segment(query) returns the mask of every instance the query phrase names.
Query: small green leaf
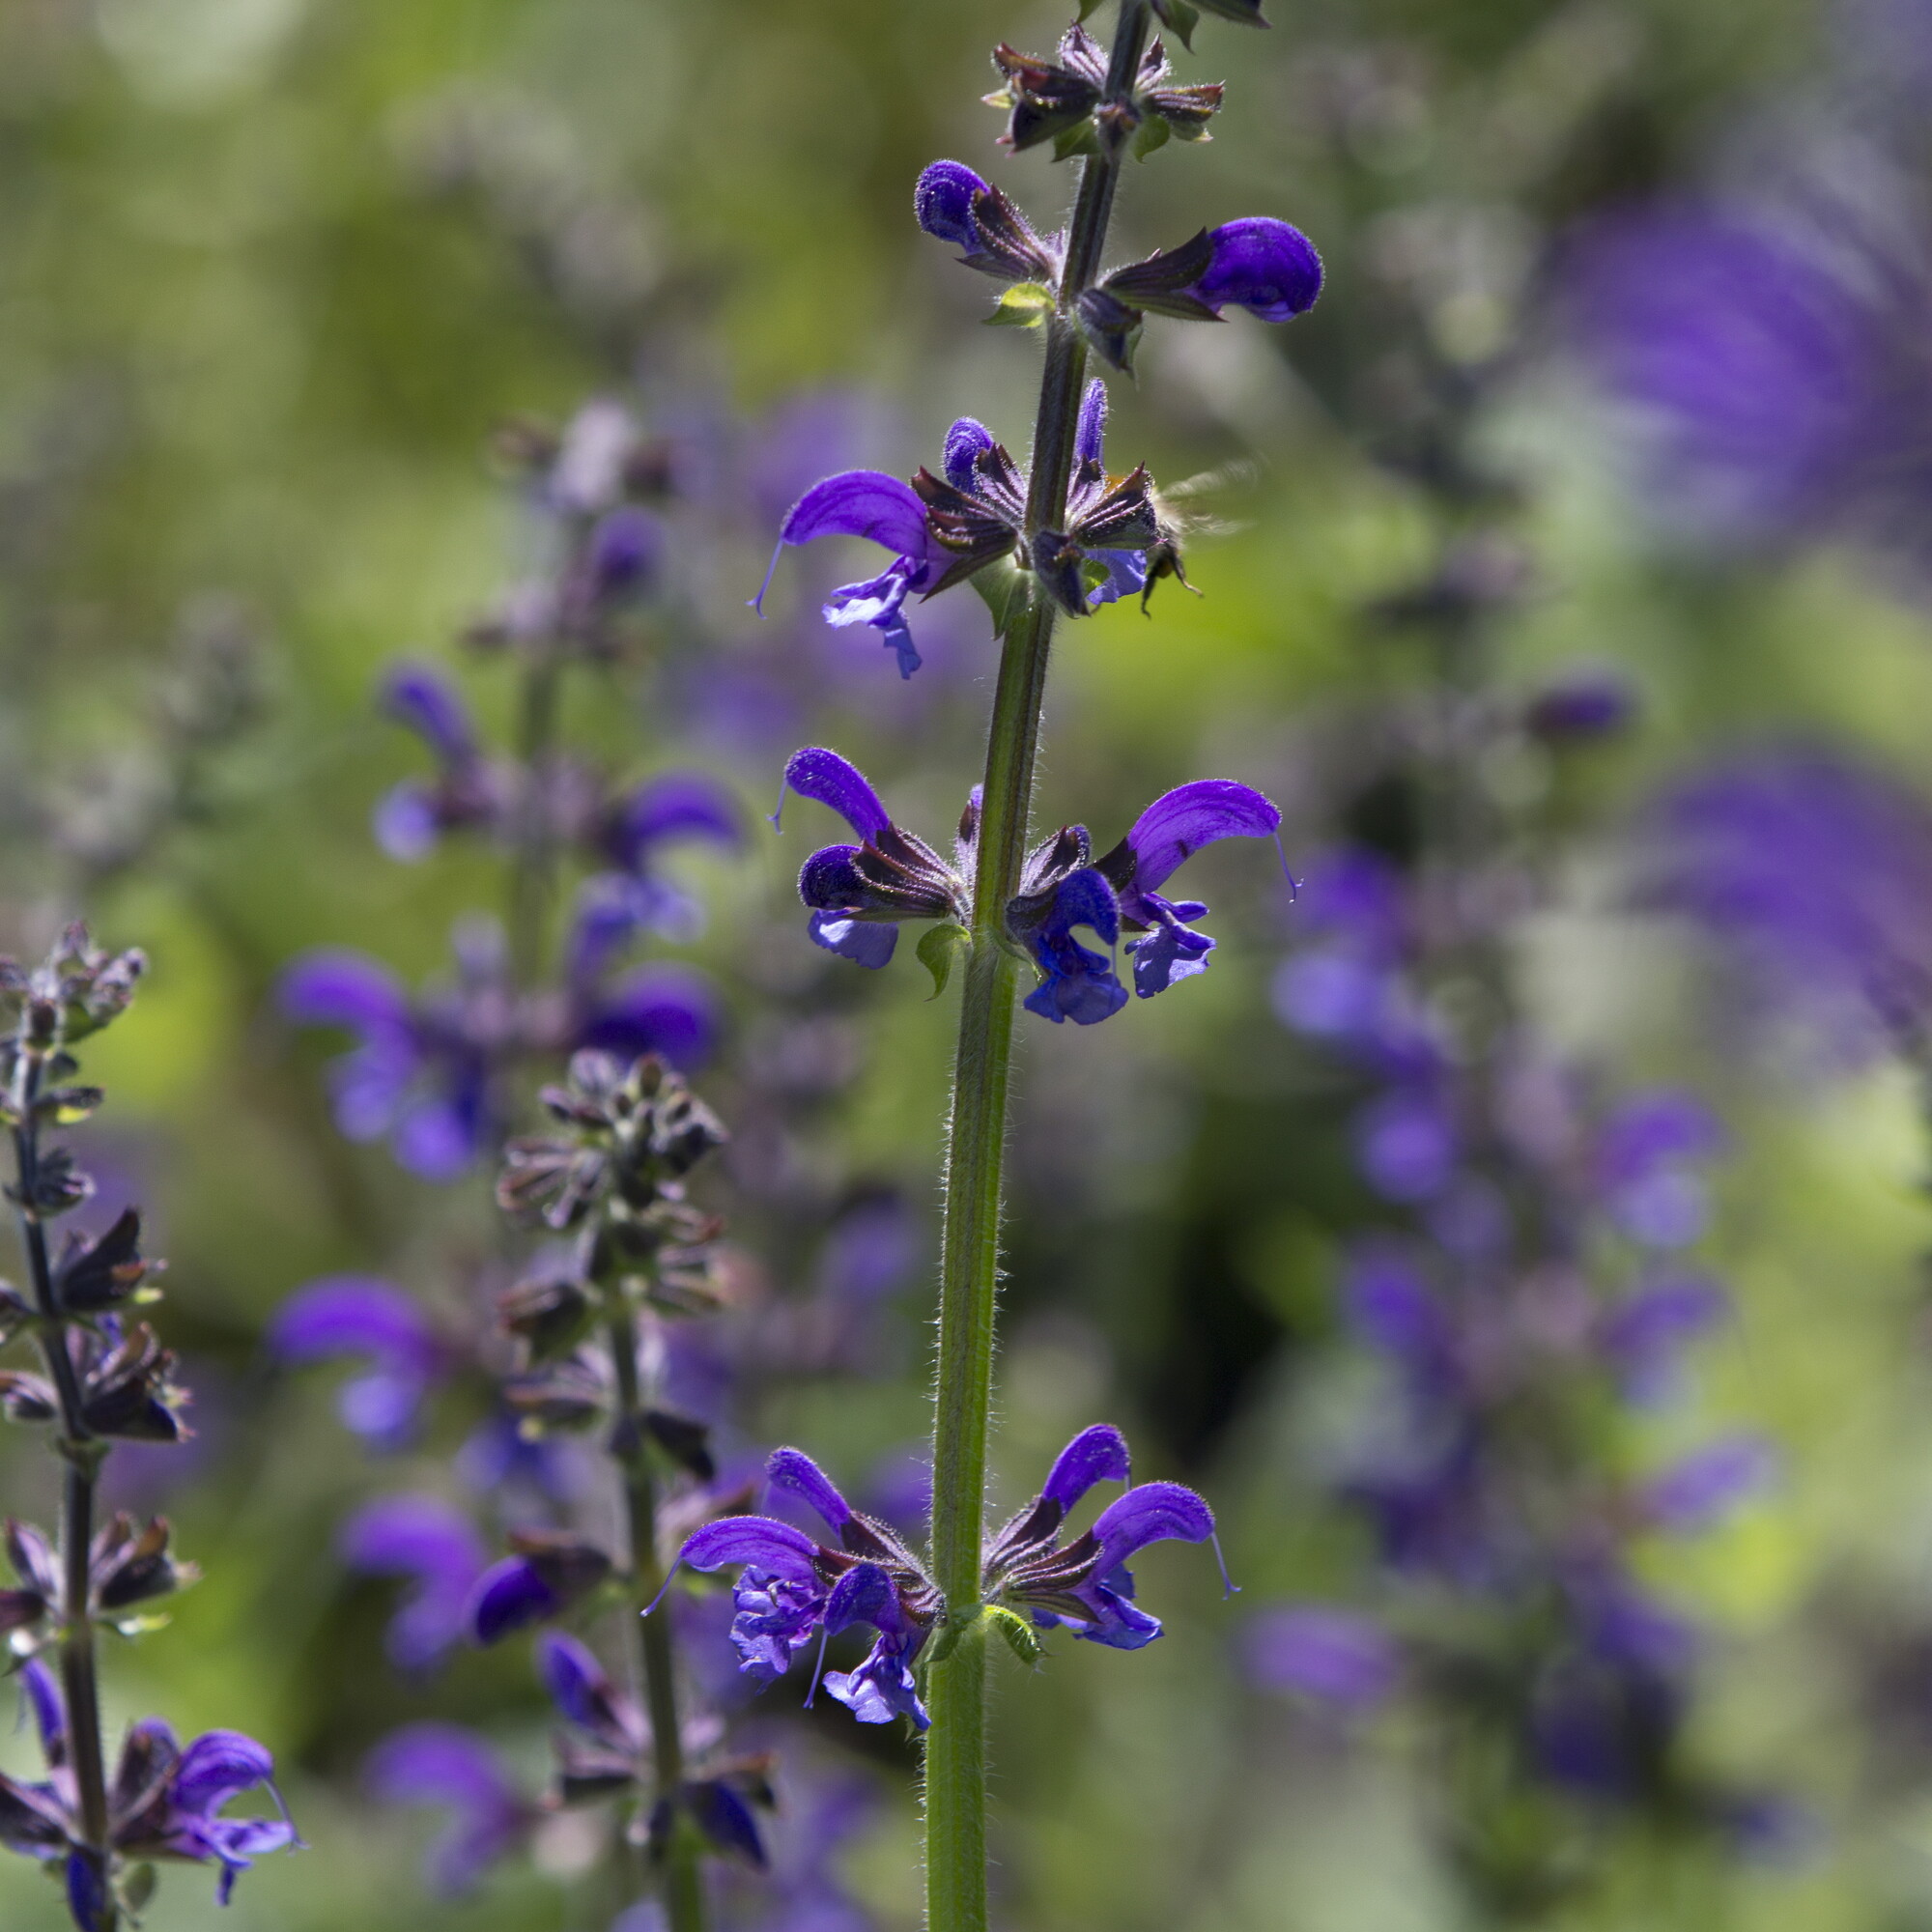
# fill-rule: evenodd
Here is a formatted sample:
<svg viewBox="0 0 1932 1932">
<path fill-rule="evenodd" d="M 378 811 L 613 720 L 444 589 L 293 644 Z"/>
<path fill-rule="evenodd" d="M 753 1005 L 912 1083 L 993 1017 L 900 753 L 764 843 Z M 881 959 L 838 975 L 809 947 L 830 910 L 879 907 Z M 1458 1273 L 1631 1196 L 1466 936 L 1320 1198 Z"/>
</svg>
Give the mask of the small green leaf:
<svg viewBox="0 0 1932 1932">
<path fill-rule="evenodd" d="M 1036 1666 L 1043 1653 L 1043 1645 L 1035 1628 L 1026 1620 L 1010 1609 L 998 1605 L 987 1605 L 984 1613 L 1021 1662 L 1029 1667 Z"/>
<path fill-rule="evenodd" d="M 1191 35 L 1199 19 L 1199 10 L 1187 0 L 1154 0 L 1154 13 L 1176 35 L 1191 53 Z"/>
<path fill-rule="evenodd" d="M 1096 156 L 1101 152 L 1094 122 L 1091 116 L 1055 134 L 1053 159 L 1059 161 L 1077 156 Z"/>
<path fill-rule="evenodd" d="M 1193 0 L 1189 11 L 1203 11 L 1238 23 L 1264 28 L 1270 24 L 1262 14 L 1259 0 Z"/>
<path fill-rule="evenodd" d="M 122 1900 L 129 1913 L 137 1914 L 144 1909 L 154 1895 L 156 1881 L 156 1868 L 150 1861 L 133 1866 L 127 1874 L 120 1887 Z"/>
<path fill-rule="evenodd" d="M 952 921 L 932 926 L 922 938 L 917 949 L 917 957 L 932 976 L 934 987 L 933 999 L 937 999 L 943 992 L 950 979 L 954 962 L 970 954 L 972 944 L 971 935 L 964 926 Z"/>
<path fill-rule="evenodd" d="M 36 1105 L 36 1113 L 42 1120 L 62 1127 L 77 1124 L 89 1119 L 102 1104 L 105 1095 L 99 1088 L 71 1086 L 56 1089 L 43 1094 Z"/>
<path fill-rule="evenodd" d="M 1028 281 L 1014 284 L 1004 290 L 993 313 L 985 318 L 987 326 L 1037 327 L 1042 325 L 1052 313 L 1055 301 L 1053 291 L 1043 283 Z"/>
<path fill-rule="evenodd" d="M 1135 160 L 1143 160 L 1167 143 L 1172 131 L 1166 119 L 1158 114 L 1149 114 L 1142 121 L 1133 137 L 1130 150 Z"/>
<path fill-rule="evenodd" d="M 1032 573 L 1020 570 L 1009 557 L 997 560 L 976 573 L 969 581 L 986 605 L 992 619 L 995 639 L 1004 638 L 1009 627 L 1025 611 Z"/>
</svg>

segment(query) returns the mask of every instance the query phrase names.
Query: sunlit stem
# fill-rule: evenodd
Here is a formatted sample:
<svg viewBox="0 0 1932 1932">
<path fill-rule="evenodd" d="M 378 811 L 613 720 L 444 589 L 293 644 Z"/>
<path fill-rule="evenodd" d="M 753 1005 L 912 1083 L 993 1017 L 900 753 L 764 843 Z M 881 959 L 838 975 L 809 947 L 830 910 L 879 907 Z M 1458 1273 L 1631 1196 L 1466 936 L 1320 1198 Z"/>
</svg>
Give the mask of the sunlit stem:
<svg viewBox="0 0 1932 1932">
<path fill-rule="evenodd" d="M 963 1618 L 977 1605 L 992 1376 L 1004 1159 L 1017 963 L 1004 948 L 1004 909 L 1016 893 L 1025 852 L 1055 611 L 1051 600 L 1038 585 L 1005 634 L 984 773 L 971 954 L 965 973 L 950 1121 L 935 1400 L 932 1565 L 953 1619 Z M 987 1922 L 985 1814 L 985 1648 L 977 1629 L 930 1671 L 924 1785 L 927 1922 L 930 1932 L 984 1932 Z M 1071 306 L 1099 268 L 1119 167 L 1119 151 L 1105 149 L 1084 162 L 1055 314 L 1048 325 L 1028 499 L 1028 532 L 1064 526 L 1087 355 Z M 1122 0 L 1110 65 L 1109 99 L 1129 94 L 1148 34 L 1148 0 Z"/>
</svg>

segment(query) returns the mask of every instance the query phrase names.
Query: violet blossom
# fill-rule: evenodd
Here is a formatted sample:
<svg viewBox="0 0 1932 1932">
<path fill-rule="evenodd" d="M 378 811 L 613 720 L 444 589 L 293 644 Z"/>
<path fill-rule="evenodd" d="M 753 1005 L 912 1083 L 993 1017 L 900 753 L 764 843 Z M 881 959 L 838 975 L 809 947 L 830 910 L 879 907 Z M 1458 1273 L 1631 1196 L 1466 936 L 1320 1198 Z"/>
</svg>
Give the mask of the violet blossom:
<svg viewBox="0 0 1932 1932">
<path fill-rule="evenodd" d="M 385 1634 L 385 1648 L 391 1662 L 403 1672 L 418 1673 L 438 1664 L 466 1634 L 465 1613 L 470 1591 L 489 1561 L 482 1538 L 467 1515 L 440 1498 L 429 1494 L 404 1493 L 382 1497 L 362 1506 L 344 1522 L 337 1538 L 341 1555 L 348 1567 L 367 1574 L 407 1577 L 410 1586 Z"/>
<path fill-rule="evenodd" d="M 345 1356 L 364 1358 L 368 1367 L 342 1386 L 337 1405 L 344 1425 L 378 1450 L 392 1451 L 408 1446 L 418 1434 L 421 1407 L 432 1386 L 450 1367 L 447 1349 L 420 1306 L 400 1289 L 379 1277 L 340 1275 L 318 1279 L 294 1292 L 272 1318 L 265 1341 L 271 1355 L 294 1367 Z"/>
<path fill-rule="evenodd" d="M 770 1483 L 800 1497 L 830 1526 L 838 1545 L 826 1546 L 793 1524 L 762 1517 L 724 1517 L 705 1525 L 685 1541 L 678 1560 L 700 1571 L 738 1567 L 732 1636 L 745 1673 L 762 1686 L 786 1673 L 795 1655 L 813 1641 L 865 1622 L 877 1633 L 871 1651 L 853 1671 L 827 1673 L 825 1688 L 862 1722 L 881 1723 L 902 1715 L 923 1730 L 928 1722 L 912 1668 L 944 1612 L 939 1592 L 896 1530 L 853 1509 L 820 1468 L 797 1449 L 780 1449 L 767 1463 Z M 1171 1482 L 1135 1487 L 1101 1512 L 1089 1530 L 1062 1545 L 1065 1521 L 1097 1482 L 1129 1480 L 1126 1442 L 1112 1426 L 1096 1425 L 1076 1435 L 1056 1461 L 1038 1496 L 985 1541 L 980 1587 L 985 1605 L 1022 1609 L 1041 1629 L 1065 1625 L 1077 1636 L 1119 1649 L 1140 1649 L 1161 1634 L 1161 1624 L 1135 1604 L 1126 1560 L 1152 1542 L 1171 1538 L 1199 1544 L 1214 1537 L 1212 1511 L 1196 1493 Z"/>
<path fill-rule="evenodd" d="M 475 1731 L 454 1723 L 427 1720 L 407 1725 L 384 1738 L 365 1761 L 362 1777 L 371 1795 L 384 1804 L 441 1807 L 450 1814 L 447 1826 L 429 1848 L 425 1871 L 432 1889 L 452 1898 L 472 1890 L 491 1867 L 525 1840 L 536 1817 L 490 1745 Z"/>
<path fill-rule="evenodd" d="M 1264 794 L 1230 781 L 1199 781 L 1168 792 L 1147 809 L 1117 846 L 1096 860 L 1085 826 L 1065 827 L 1033 851 L 1006 914 L 1007 932 L 1029 952 L 1041 978 L 1024 1005 L 1046 1019 L 1088 1025 L 1106 1019 L 1127 1003 L 1110 957 L 1081 944 L 1072 934 L 1083 926 L 1111 948 L 1126 928 L 1136 992 L 1145 1000 L 1204 970 L 1215 941 L 1189 924 L 1208 911 L 1204 902 L 1168 900 L 1159 890 L 1190 855 L 1224 837 L 1274 837 L 1281 815 Z M 893 956 L 900 922 L 924 919 L 969 924 L 979 822 L 978 795 L 967 803 L 951 864 L 922 840 L 893 824 L 870 783 L 849 761 L 820 747 L 796 753 L 785 767 L 785 787 L 838 811 L 863 842 L 820 848 L 805 862 L 798 884 L 814 944 L 869 968 L 883 967 Z"/>
</svg>

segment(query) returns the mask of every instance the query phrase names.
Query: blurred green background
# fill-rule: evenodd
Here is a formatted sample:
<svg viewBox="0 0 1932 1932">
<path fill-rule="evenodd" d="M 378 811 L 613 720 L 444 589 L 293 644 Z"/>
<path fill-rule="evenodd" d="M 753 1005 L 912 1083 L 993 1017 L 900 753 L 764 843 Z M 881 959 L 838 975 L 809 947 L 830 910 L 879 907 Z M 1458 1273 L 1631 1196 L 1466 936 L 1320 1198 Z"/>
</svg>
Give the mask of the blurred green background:
<svg viewBox="0 0 1932 1932">
<path fill-rule="evenodd" d="M 496 426 L 616 389 L 730 456 L 799 396 L 842 395 L 853 431 L 825 460 L 912 468 L 967 411 L 1020 445 L 1032 412 L 1033 339 L 978 326 L 987 291 L 912 225 L 911 183 L 935 155 L 965 157 L 1048 221 L 1071 192 L 1065 170 L 994 150 L 988 46 L 1050 44 L 1058 11 L 934 0 L 11 0 L 0 12 L 0 927 L 22 949 L 78 904 L 107 942 L 150 950 L 152 980 L 91 1065 L 113 1098 L 89 1145 L 144 1190 L 172 1268 L 164 1322 L 202 1392 L 206 1432 L 166 1503 L 206 1576 L 163 1633 L 108 1661 L 109 1722 L 151 1709 L 270 1742 L 310 1850 L 252 1873 L 222 1922 L 243 1928 L 575 1927 L 598 1922 L 562 1841 L 454 1905 L 417 1888 L 426 1816 L 369 1807 L 355 1770 L 390 1722 L 432 1710 L 486 1724 L 540 1781 L 546 1719 L 520 1657 L 466 1657 L 431 1690 L 398 1689 L 378 1652 L 386 1593 L 343 1576 L 329 1538 L 349 1504 L 394 1483 L 336 1428 L 328 1380 L 271 1373 L 257 1336 L 290 1289 L 331 1268 L 429 1279 L 489 1222 L 477 1189 L 432 1192 L 333 1138 L 316 1073 L 325 1054 L 271 1016 L 272 975 L 304 946 L 364 945 L 418 979 L 441 960 L 452 917 L 500 892 L 485 856 L 396 867 L 367 838 L 370 802 L 421 758 L 370 702 L 379 668 L 399 654 L 438 655 L 513 574 L 519 525 L 485 449 Z M 1708 1043 L 1675 943 L 1617 907 L 1618 831 L 1658 778 L 1734 737 L 1803 724 L 1922 776 L 1932 680 L 1927 624 L 1831 555 L 1740 573 L 1701 569 L 1644 528 L 1579 382 L 1536 324 L 1546 244 L 1594 209 L 1693 180 L 1724 128 L 1825 59 L 1832 19 L 1800 0 L 1275 0 L 1266 36 L 1205 22 L 1181 72 L 1232 83 L 1210 147 L 1167 149 L 1125 184 L 1117 253 L 1138 253 L 1242 213 L 1292 218 L 1324 252 L 1329 292 L 1294 328 L 1151 329 L 1137 387 L 1117 384 L 1109 450 L 1168 479 L 1218 471 L 1184 593 L 1074 627 L 1058 655 L 1039 815 L 1114 836 L 1159 790 L 1211 773 L 1263 784 L 1286 807 L 1291 862 L 1319 843 L 1354 721 L 1419 671 L 1363 610 L 1428 569 L 1444 517 L 1414 458 L 1451 416 L 1511 500 L 1539 584 L 1500 639 L 1506 682 L 1584 659 L 1625 667 L 1643 695 L 1644 727 L 1589 769 L 1586 829 L 1523 957 L 1538 1017 L 1625 1079 L 1685 1078 L 1717 1101 L 1735 1133 L 1712 1259 L 1737 1289 L 1740 1320 L 1703 1354 L 1697 1400 L 1636 1457 L 1725 1422 L 1764 1429 L 1786 1452 L 1782 1486 L 1712 1540 L 1650 1551 L 1657 1586 L 1715 1630 L 1690 1741 L 1700 1762 L 1784 1785 L 1825 1823 L 1808 1859 L 1776 1869 L 1633 1844 L 1565 1925 L 1898 1929 L 1932 1924 L 1932 1675 L 1875 1706 L 1867 1660 L 1932 1634 L 1932 1426 L 1925 1398 L 1923 1151 L 1905 1079 L 1880 1074 L 1804 1102 Z M 1001 1495 L 1017 1501 L 1072 1429 L 1106 1413 L 1135 1437 L 1142 1471 L 1197 1481 L 1222 1509 L 1244 1600 L 1224 1607 L 1205 1560 L 1158 1548 L 1140 1579 L 1170 1635 L 1139 1658 L 1076 1647 L 1037 1677 L 1003 1676 L 998 1724 L 1001 1913 L 1024 1932 L 1413 1932 L 1470 1923 L 1429 1849 L 1428 1744 L 1412 1712 L 1345 1736 L 1241 1682 L 1233 1645 L 1245 1602 L 1349 1594 L 1364 1533 L 1318 1489 L 1310 1442 L 1344 1362 L 1330 1294 L 1334 1245 L 1353 1211 L 1332 1117 L 1266 1004 L 1288 925 L 1268 861 L 1224 849 L 1201 867 L 1223 944 L 1213 973 L 1101 1030 L 1026 1031 L 1002 1392 Z M 806 952 L 789 879 L 810 830 L 763 836 L 783 744 L 678 743 L 664 681 L 582 685 L 570 730 L 637 770 L 696 757 L 741 784 L 757 837 L 745 857 L 692 865 L 713 919 L 695 948 L 731 996 L 723 1111 L 771 999 L 830 985 L 853 1068 L 805 1138 L 841 1175 L 934 1202 L 950 1014 L 914 969 L 835 983 Z M 973 775 L 993 658 L 975 605 L 938 627 L 921 678 L 825 677 L 805 728 L 858 754 L 911 824 L 943 827 Z M 780 1391 L 756 1420 L 853 1479 L 923 1430 L 923 1289 L 911 1293 L 891 1377 Z M 690 516 L 668 658 L 770 654 L 748 611 L 769 526 Z M 917 1920 L 910 1754 L 867 1737 L 881 1811 L 850 1858 L 851 1886 L 888 1928 Z M 182 753 L 169 682 L 211 637 L 252 639 L 235 730 Z M 0 1919 L 25 1932 L 65 1922 L 52 1890 L 14 1860 L 0 1867 Z M 170 1871 L 147 1923 L 163 1932 L 210 1919 L 207 1874 Z M 5 1446 L 8 1507 L 45 1510 L 52 1479 L 32 1445 Z M 469 673 L 486 720 L 507 719 L 506 670 Z"/>
</svg>

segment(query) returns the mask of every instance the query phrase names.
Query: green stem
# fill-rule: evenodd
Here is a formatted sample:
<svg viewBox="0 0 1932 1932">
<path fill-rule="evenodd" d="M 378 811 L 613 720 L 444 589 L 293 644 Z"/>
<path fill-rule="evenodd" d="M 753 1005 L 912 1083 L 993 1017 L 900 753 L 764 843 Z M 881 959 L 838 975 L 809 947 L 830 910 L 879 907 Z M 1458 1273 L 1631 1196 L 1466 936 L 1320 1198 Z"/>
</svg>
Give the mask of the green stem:
<svg viewBox="0 0 1932 1932">
<path fill-rule="evenodd" d="M 1005 948 L 1004 910 L 1017 890 L 1025 853 L 1055 609 L 1038 586 L 1005 634 L 983 781 L 971 956 L 965 973 L 950 1122 L 935 1395 L 932 1566 L 952 1620 L 967 1618 L 978 1605 L 1016 964 Z M 987 1922 L 985 1823 L 985 1655 L 982 1634 L 976 1630 L 930 1671 L 924 1784 L 928 1932 L 983 1932 Z M 1049 323 L 1029 485 L 1028 534 L 1064 526 L 1087 356 L 1071 305 L 1094 278 L 1105 241 L 1121 156 L 1114 150 L 1084 161 L 1055 315 Z M 1149 32 L 1149 0 L 1122 0 L 1109 77 L 1110 98 L 1129 93 Z"/>
<path fill-rule="evenodd" d="M 670 1614 L 668 1608 L 647 1618 L 635 1615 L 660 1594 L 664 1581 L 658 1551 L 656 1487 L 650 1462 L 637 1365 L 638 1339 L 634 1316 L 627 1306 L 611 1315 L 608 1327 L 618 1395 L 611 1450 L 623 1474 L 635 1603 L 630 1610 L 639 1630 L 639 1662 L 652 1739 L 654 1775 L 653 1806 L 676 1801 L 685 1778 Z M 688 1822 L 675 1810 L 663 1879 L 665 1904 L 670 1932 L 704 1932 L 706 1917 L 698 1849 Z"/>
<path fill-rule="evenodd" d="M 558 644 L 554 639 L 538 645 L 539 654 L 526 668 L 521 694 L 517 750 L 521 785 L 509 886 L 508 926 L 511 982 L 519 992 L 527 991 L 540 974 L 554 862 L 550 818 L 549 769 L 556 728 L 561 663 Z"/>
<path fill-rule="evenodd" d="M 65 1319 L 54 1285 L 43 1222 L 34 1205 L 40 1165 L 39 1125 L 35 1111 L 44 1066 L 41 1056 L 21 1050 L 11 1100 L 17 1123 L 13 1130 L 17 1225 L 28 1264 L 40 1325 L 39 1346 L 60 1406 L 62 1431 L 58 1446 L 65 1463 L 60 1538 L 64 1602 L 59 1659 L 84 1857 L 96 1870 L 106 1904 L 99 1932 L 116 1932 L 120 1919 L 107 1886 L 110 1865 L 108 1805 L 90 1600 L 97 1473 L 105 1446 L 85 1425 L 79 1382 L 68 1346 Z"/>
</svg>

